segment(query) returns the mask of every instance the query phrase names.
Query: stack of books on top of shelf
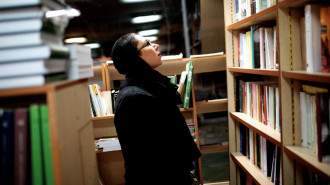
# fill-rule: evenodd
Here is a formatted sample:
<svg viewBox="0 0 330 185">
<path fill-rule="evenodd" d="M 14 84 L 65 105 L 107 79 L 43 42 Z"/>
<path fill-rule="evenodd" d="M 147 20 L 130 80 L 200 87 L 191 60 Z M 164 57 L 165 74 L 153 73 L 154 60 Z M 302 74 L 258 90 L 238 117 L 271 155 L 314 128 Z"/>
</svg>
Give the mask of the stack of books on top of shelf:
<svg viewBox="0 0 330 185">
<path fill-rule="evenodd" d="M 319 162 L 330 162 L 330 108 L 329 109 L 330 102 L 329 89 L 315 86 L 306 85 L 304 84 L 300 93 L 300 108 L 301 130 L 301 146 L 308 148 L 314 152 L 317 156 Z"/>
<path fill-rule="evenodd" d="M 93 117 L 106 116 L 113 114 L 113 97 L 110 91 L 102 91 L 100 85 L 96 84 L 89 84 L 90 100 L 91 112 Z"/>
<path fill-rule="evenodd" d="M 235 11 L 236 15 L 236 21 L 239 21 L 246 18 L 263 10 L 272 6 L 276 5 L 276 0 L 237 0 L 235 1 L 236 9 Z"/>
<path fill-rule="evenodd" d="M 63 11 L 68 7 L 62 2 L 57 1 L 27 0 L 17 0 L 13 1 L 9 0 L 0 1 L 0 85 L 0 89 L 5 89 L 43 85 L 48 82 L 62 80 L 67 78 L 66 71 L 66 62 L 69 57 L 69 50 L 63 46 L 63 42 L 64 32 L 69 20 L 67 15 L 54 16 L 55 12 L 59 10 Z"/>
<path fill-rule="evenodd" d="M 95 149 L 98 150 L 103 150 L 103 152 L 112 151 L 116 151 L 121 150 L 121 147 L 119 141 L 117 137 L 111 137 L 109 138 L 105 138 L 95 139 Z"/>
<path fill-rule="evenodd" d="M 68 45 L 64 45 L 70 50 L 70 59 L 67 65 L 68 79 L 75 79 L 88 78 L 93 77 L 94 73 L 93 72 L 93 61 L 91 56 L 91 50 L 89 47 L 78 44 L 66 44 Z"/>
</svg>

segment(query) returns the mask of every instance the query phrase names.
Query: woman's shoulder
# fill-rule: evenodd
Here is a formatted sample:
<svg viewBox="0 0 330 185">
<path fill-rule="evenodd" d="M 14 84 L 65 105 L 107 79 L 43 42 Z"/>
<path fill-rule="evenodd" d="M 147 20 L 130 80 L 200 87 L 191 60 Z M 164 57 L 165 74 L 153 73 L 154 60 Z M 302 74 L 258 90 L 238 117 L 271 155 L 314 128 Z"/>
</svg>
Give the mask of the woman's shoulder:
<svg viewBox="0 0 330 185">
<path fill-rule="evenodd" d="M 127 86 L 121 89 L 119 95 L 120 93 L 120 97 L 124 98 L 125 96 L 125 98 L 136 97 L 150 97 L 154 96 L 146 89 L 138 86 Z"/>
</svg>

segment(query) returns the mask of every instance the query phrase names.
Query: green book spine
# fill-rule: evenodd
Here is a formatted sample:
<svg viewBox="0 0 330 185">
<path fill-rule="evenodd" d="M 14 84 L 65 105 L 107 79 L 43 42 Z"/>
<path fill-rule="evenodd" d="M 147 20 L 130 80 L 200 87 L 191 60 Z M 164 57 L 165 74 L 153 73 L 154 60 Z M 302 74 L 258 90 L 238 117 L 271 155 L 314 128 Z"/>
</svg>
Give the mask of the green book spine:
<svg viewBox="0 0 330 185">
<path fill-rule="evenodd" d="M 184 104 L 183 108 L 189 108 L 190 95 L 191 91 L 192 78 L 193 72 L 193 63 L 194 65 L 193 61 L 191 61 L 186 65 L 188 65 L 187 72 L 187 81 L 185 95 L 184 100 Z"/>
<path fill-rule="evenodd" d="M 45 178 L 45 184 L 48 185 L 52 185 L 54 184 L 54 180 L 52 155 L 51 146 L 50 133 L 49 120 L 48 113 L 48 109 L 47 105 L 43 104 L 44 105 L 40 105 L 41 125 L 42 144 L 44 164 Z"/>
<path fill-rule="evenodd" d="M 32 184 L 37 185 L 43 185 L 43 169 L 42 158 L 41 137 L 40 118 L 39 109 L 38 105 L 30 105 L 29 109 L 30 119 L 30 124 L 31 144 L 31 156 L 32 176 Z"/>
</svg>

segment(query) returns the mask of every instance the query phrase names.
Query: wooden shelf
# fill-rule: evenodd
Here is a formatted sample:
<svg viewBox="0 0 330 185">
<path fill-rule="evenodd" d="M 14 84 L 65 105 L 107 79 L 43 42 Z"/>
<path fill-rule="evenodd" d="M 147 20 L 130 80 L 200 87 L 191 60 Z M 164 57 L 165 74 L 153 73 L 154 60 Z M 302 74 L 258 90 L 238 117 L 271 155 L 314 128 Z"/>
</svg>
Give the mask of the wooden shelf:
<svg viewBox="0 0 330 185">
<path fill-rule="evenodd" d="M 268 8 L 256 14 L 251 15 L 251 16 L 239 21 L 228 26 L 227 27 L 228 30 L 235 30 L 247 28 L 252 25 L 262 23 L 260 22 L 273 21 L 271 20 L 275 21 L 276 19 L 276 10 L 277 6 L 275 5 L 273 6 Z"/>
<path fill-rule="evenodd" d="M 228 100 L 226 99 L 220 99 L 212 101 L 205 102 L 207 101 L 196 102 L 196 108 L 197 114 L 207 113 L 214 112 L 220 112 L 227 111 L 227 104 Z"/>
<path fill-rule="evenodd" d="M 209 146 L 201 146 L 200 149 L 202 154 L 215 153 L 223 152 L 227 152 L 229 149 L 229 145 L 211 145 Z"/>
<path fill-rule="evenodd" d="M 185 71 L 186 63 L 190 61 L 194 61 L 194 74 L 209 72 L 221 71 L 225 71 L 226 69 L 226 55 L 221 55 L 217 56 L 212 56 L 196 58 L 185 58 L 181 59 L 167 60 L 163 61 L 163 64 L 157 68 L 155 69 L 160 72 L 164 75 L 166 76 L 175 74 L 179 76 L 184 69 Z M 126 77 L 123 75 L 118 73 L 113 64 L 109 64 L 107 67 L 111 72 L 111 80 L 122 80 Z"/>
<path fill-rule="evenodd" d="M 88 80 L 86 79 L 81 79 L 79 80 L 71 80 L 61 81 L 50 83 L 44 84 L 46 85 L 40 86 L 28 87 L 11 89 L 1 90 L 0 93 L 0 98 L 5 97 L 25 96 L 38 95 L 45 94 L 50 91 L 59 89 L 78 84 L 82 82 L 86 82 Z"/>
<path fill-rule="evenodd" d="M 265 185 L 274 185 L 270 180 L 270 179 L 263 174 L 263 172 L 253 164 L 250 161 L 247 157 L 238 152 L 236 153 L 231 153 L 231 156 L 236 163 L 248 174 L 250 175 L 255 183 Z"/>
<path fill-rule="evenodd" d="M 302 7 L 308 2 L 313 2 L 313 0 L 284 0 L 280 2 L 279 3 L 279 7 L 282 8 L 293 8 Z"/>
<path fill-rule="evenodd" d="M 92 118 L 93 121 L 102 120 L 110 119 L 114 119 L 114 114 L 107 116 L 93 117 Z"/>
<path fill-rule="evenodd" d="M 275 69 L 251 69 L 236 67 L 230 67 L 227 69 L 231 72 L 242 73 L 250 74 L 254 74 L 268 76 L 274 76 L 278 77 L 280 74 L 279 70 Z"/>
<path fill-rule="evenodd" d="M 284 152 L 289 156 L 295 160 L 296 162 L 300 163 L 305 166 L 319 174 L 325 177 L 329 180 L 330 178 L 330 163 L 322 163 L 318 161 L 316 154 L 313 153 L 313 151 L 307 148 L 299 146 L 285 146 L 284 148 Z"/>
<path fill-rule="evenodd" d="M 284 78 L 288 78 L 298 80 L 313 82 L 322 83 L 330 84 L 330 73 L 320 73 L 322 72 L 316 73 L 309 73 L 305 71 L 283 71 L 282 74 Z"/>
<path fill-rule="evenodd" d="M 272 128 L 271 128 L 243 113 L 237 112 L 231 112 L 230 115 L 232 118 L 243 124 L 265 138 L 278 146 L 282 147 L 281 146 L 281 134 Z"/>
</svg>

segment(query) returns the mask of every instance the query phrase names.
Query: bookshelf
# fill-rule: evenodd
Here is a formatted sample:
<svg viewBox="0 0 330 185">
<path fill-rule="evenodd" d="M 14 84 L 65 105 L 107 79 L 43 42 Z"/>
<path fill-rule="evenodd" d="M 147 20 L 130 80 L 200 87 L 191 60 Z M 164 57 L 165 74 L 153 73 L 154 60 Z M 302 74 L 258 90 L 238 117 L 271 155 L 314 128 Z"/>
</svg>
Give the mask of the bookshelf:
<svg viewBox="0 0 330 185">
<path fill-rule="evenodd" d="M 210 56 L 198 58 L 188 58 L 169 60 L 164 60 L 162 65 L 156 69 L 165 75 L 181 75 L 181 72 L 185 69 L 186 63 L 192 60 L 194 61 L 194 74 L 221 71 L 226 71 L 226 55 L 220 55 L 218 56 Z M 212 112 L 216 112 L 227 111 L 227 99 L 218 99 L 210 101 L 202 101 L 196 102 L 195 97 L 194 84 L 192 87 L 192 107 L 185 109 L 180 107 L 180 110 L 186 120 L 190 120 L 195 124 L 196 142 L 198 147 L 205 153 L 215 151 L 228 151 L 228 145 L 219 145 L 201 148 L 199 144 L 199 139 L 197 121 L 197 114 Z M 114 151 L 106 152 L 98 151 L 97 154 L 98 163 L 100 174 L 105 182 L 111 184 L 116 184 L 124 183 L 124 164 L 121 151 Z M 94 67 L 94 74 L 96 70 L 98 70 L 96 78 L 89 79 L 89 82 L 95 82 L 102 79 L 104 83 L 104 90 L 108 91 L 112 89 L 117 85 L 114 81 L 119 81 L 124 80 L 125 76 L 118 73 L 113 64 L 108 64 L 104 63 L 100 66 Z M 114 124 L 114 115 L 99 117 L 92 117 L 93 123 L 95 137 L 101 137 L 116 136 L 116 130 Z M 202 180 L 201 158 L 199 159 L 199 174 Z M 109 176 L 109 171 L 118 171 L 111 173 Z"/>
<path fill-rule="evenodd" d="M 93 141 L 94 137 L 89 107 L 87 85 L 87 79 L 81 79 L 81 80 L 57 82 L 35 87 L 10 89 L 0 91 L 1 108 L 13 109 L 19 107 L 27 107 L 32 104 L 46 104 L 48 108 L 51 148 L 54 180 L 56 185 L 67 184 L 98 184 L 98 175 L 96 157 L 94 150 L 94 145 Z"/>
<path fill-rule="evenodd" d="M 261 11 L 236 22 L 236 5 L 234 0 L 229 1 L 224 1 L 226 45 L 227 58 L 227 78 L 228 100 L 228 110 L 229 118 L 228 122 L 229 134 L 230 176 L 230 184 L 246 184 L 241 179 L 244 173 L 250 176 L 256 184 L 273 184 L 265 174 L 254 164 L 250 161 L 248 157 L 240 152 L 241 141 L 240 138 L 240 123 L 265 138 L 270 142 L 277 146 L 281 151 L 281 158 L 280 162 L 282 169 L 279 181 L 283 184 L 303 184 L 307 177 L 305 169 L 309 170 L 322 178 L 328 183 L 330 180 L 330 163 L 323 162 L 319 162 L 317 156 L 312 150 L 301 146 L 301 137 L 300 102 L 300 91 L 302 91 L 302 84 L 306 84 L 325 88 L 329 88 L 330 78 L 329 73 L 313 72 L 307 72 L 302 69 L 302 41 L 301 37 L 302 31 L 300 20 L 304 15 L 304 9 L 305 5 L 311 2 L 324 5 L 325 1 L 291 0 L 278 0 L 276 4 Z M 271 129 L 259 121 L 246 114 L 236 110 L 237 99 L 236 89 L 237 83 L 236 79 L 251 75 L 265 81 L 270 80 L 278 83 L 279 93 L 279 98 L 280 132 Z M 278 69 L 250 69 L 239 67 L 239 56 L 238 35 L 242 32 L 249 30 L 251 25 L 265 25 L 271 22 L 276 23 L 276 37 L 278 57 Z"/>
</svg>

